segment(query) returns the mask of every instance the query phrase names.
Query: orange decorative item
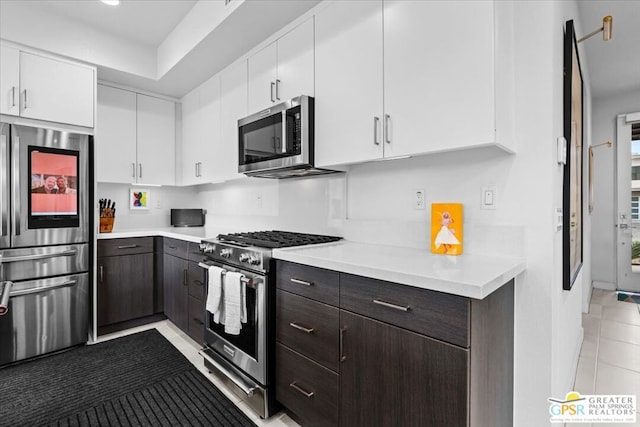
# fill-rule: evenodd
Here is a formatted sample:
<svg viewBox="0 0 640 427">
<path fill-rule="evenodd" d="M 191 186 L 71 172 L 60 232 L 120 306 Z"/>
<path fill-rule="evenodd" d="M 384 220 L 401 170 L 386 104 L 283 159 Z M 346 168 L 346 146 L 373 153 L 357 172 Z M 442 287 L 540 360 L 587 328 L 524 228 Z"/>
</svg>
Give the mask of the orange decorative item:
<svg viewBox="0 0 640 427">
<path fill-rule="evenodd" d="M 460 255 L 463 251 L 463 205 L 460 203 L 433 203 L 431 211 L 431 252 L 435 254 L 454 255 Z"/>
</svg>

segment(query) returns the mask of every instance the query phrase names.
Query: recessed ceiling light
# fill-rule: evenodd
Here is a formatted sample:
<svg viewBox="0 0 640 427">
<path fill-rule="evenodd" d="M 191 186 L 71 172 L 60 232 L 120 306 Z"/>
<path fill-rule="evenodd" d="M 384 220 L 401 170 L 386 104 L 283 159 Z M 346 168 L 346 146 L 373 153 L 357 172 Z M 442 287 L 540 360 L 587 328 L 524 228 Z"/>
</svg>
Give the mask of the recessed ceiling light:
<svg viewBox="0 0 640 427">
<path fill-rule="evenodd" d="M 111 6 L 116 6 L 120 4 L 120 0 L 100 0 L 104 3 Z"/>
</svg>

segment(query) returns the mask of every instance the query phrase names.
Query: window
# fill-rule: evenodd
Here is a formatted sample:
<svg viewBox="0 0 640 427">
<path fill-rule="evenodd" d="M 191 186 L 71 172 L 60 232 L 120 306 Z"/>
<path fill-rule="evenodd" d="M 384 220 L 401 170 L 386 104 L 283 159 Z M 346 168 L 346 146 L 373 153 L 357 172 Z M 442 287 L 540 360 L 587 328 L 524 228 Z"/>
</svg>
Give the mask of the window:
<svg viewBox="0 0 640 427">
<path fill-rule="evenodd" d="M 634 180 L 640 180 L 640 166 L 632 166 L 631 175 L 631 179 Z"/>
<path fill-rule="evenodd" d="M 631 199 L 631 219 L 634 220 L 640 220 L 640 196 L 632 196 Z"/>
</svg>

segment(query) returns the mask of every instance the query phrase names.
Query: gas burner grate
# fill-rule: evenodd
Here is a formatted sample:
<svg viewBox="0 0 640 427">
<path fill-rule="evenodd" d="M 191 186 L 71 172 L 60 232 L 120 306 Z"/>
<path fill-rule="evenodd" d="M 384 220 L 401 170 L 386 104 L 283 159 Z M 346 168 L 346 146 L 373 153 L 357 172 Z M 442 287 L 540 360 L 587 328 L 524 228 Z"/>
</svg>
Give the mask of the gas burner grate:
<svg viewBox="0 0 640 427">
<path fill-rule="evenodd" d="M 274 230 L 272 231 L 264 231 L 226 234 L 221 234 L 217 236 L 218 240 L 268 248 L 277 248 L 297 246 L 332 242 L 341 240 L 341 237 L 301 233 Z"/>
</svg>

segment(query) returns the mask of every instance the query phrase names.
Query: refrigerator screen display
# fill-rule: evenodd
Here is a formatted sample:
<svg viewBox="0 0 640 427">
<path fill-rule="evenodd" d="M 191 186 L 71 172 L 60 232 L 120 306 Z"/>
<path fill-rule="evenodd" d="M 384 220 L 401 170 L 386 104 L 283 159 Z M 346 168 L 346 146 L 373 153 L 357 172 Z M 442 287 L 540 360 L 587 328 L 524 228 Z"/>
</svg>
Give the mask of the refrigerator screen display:
<svg viewBox="0 0 640 427">
<path fill-rule="evenodd" d="M 79 192 L 78 183 L 79 155 L 76 151 L 41 147 L 29 147 L 29 175 L 30 179 L 29 218 L 30 228 L 55 227 L 49 220 L 63 220 L 59 225 L 63 227 L 74 225 L 67 224 L 64 219 L 78 218 L 78 202 Z"/>
</svg>

